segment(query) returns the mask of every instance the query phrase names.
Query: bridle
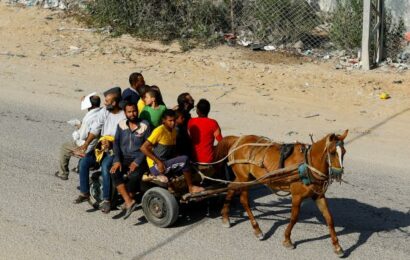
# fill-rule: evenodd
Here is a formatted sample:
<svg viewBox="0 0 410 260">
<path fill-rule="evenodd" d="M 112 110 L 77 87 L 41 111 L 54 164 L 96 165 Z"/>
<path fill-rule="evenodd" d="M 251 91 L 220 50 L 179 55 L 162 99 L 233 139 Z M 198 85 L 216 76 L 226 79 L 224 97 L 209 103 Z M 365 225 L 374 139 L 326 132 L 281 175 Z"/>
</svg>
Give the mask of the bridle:
<svg viewBox="0 0 410 260">
<path fill-rule="evenodd" d="M 344 172 L 343 161 L 343 156 L 344 142 L 340 140 L 336 142 L 336 153 L 338 156 L 340 167 L 336 167 L 332 165 L 331 159 L 331 155 L 328 148 L 329 148 L 327 144 L 326 148 L 328 165 L 329 165 L 329 179 L 335 179 L 339 181 L 341 181 L 342 176 Z"/>
</svg>

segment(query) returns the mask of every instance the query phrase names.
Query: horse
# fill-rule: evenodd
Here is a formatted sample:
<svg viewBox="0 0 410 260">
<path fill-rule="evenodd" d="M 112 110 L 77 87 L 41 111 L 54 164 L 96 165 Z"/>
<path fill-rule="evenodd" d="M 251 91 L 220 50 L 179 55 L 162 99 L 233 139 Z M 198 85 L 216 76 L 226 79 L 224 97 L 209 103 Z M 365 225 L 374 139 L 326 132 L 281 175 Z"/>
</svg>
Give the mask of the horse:
<svg viewBox="0 0 410 260">
<path fill-rule="evenodd" d="M 341 177 L 343 173 L 343 158 L 345 154 L 344 141 L 348 133 L 348 129 L 341 135 L 331 133 L 320 140 L 309 145 L 301 143 L 292 144 L 286 158 L 283 154 L 283 148 L 287 145 L 273 142 L 266 138 L 254 135 L 240 136 L 228 136 L 222 139 L 215 149 L 215 159 L 222 161 L 225 157 L 235 176 L 234 181 L 229 184 L 227 193 L 221 213 L 223 226 L 230 227 L 229 215 L 230 203 L 236 190 L 240 195 L 240 201 L 248 216 L 257 238 L 262 240 L 264 236 L 249 206 L 249 193 L 247 183 L 259 182 L 266 185 L 273 190 L 289 191 L 292 203 L 290 221 L 284 233 L 283 245 L 291 249 L 295 248 L 291 238 L 291 232 L 298 219 L 302 201 L 307 198 L 312 198 L 321 212 L 328 226 L 335 253 L 339 256 L 343 256 L 344 252 L 338 241 L 334 227 L 333 218 L 329 210 L 325 194 L 328 186 L 335 180 L 341 181 Z M 284 167 L 285 172 L 276 173 Z"/>
</svg>

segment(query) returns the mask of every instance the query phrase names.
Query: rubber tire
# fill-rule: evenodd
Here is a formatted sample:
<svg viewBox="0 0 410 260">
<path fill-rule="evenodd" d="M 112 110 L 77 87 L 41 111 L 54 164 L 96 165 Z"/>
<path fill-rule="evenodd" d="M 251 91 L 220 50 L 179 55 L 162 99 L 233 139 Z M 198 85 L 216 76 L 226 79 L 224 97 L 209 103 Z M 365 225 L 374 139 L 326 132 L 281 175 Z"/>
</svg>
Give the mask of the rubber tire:
<svg viewBox="0 0 410 260">
<path fill-rule="evenodd" d="M 148 221 L 154 225 L 158 227 L 165 228 L 170 226 L 175 223 L 178 217 L 179 211 L 179 206 L 177 201 L 175 197 L 167 190 L 163 188 L 157 187 L 153 187 L 146 192 L 143 196 L 142 201 L 142 208 L 145 216 Z M 156 214 L 153 210 L 154 205 L 160 208 Z"/>
</svg>

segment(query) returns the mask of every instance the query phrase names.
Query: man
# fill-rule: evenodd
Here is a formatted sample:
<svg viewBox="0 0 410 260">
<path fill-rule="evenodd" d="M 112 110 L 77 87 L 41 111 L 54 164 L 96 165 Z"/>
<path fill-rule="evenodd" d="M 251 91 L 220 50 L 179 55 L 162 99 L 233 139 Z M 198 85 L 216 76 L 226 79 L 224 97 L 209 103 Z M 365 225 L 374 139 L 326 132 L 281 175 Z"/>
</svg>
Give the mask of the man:
<svg viewBox="0 0 410 260">
<path fill-rule="evenodd" d="M 118 123 L 125 118 L 124 112 L 120 109 L 119 104 L 121 100 L 121 90 L 118 86 L 104 92 L 105 102 L 105 107 L 98 114 L 96 122 L 91 126 L 91 130 L 83 146 L 79 147 L 82 152 L 86 151 L 91 142 L 100 135 L 110 137 L 114 137 L 116 132 Z M 86 154 L 84 158 L 81 159 L 79 167 L 80 183 L 80 191 L 81 193 L 74 202 L 77 204 L 85 201 L 89 201 L 89 171 L 91 167 L 95 165 L 96 161 L 95 153 L 93 151 Z M 103 179 L 103 201 L 100 207 L 103 213 L 109 213 L 111 208 L 110 197 L 110 175 L 109 171 L 112 165 L 113 156 L 107 153 L 102 159 L 100 164 L 101 166 L 101 172 Z"/>
<path fill-rule="evenodd" d="M 191 118 L 190 112 L 194 107 L 194 100 L 189 93 L 185 92 L 180 94 L 177 99 L 178 104 L 174 109 L 177 113 L 177 150 L 179 155 L 186 155 L 190 157 L 192 156 L 192 146 L 190 138 L 188 134 L 187 128 L 188 122 Z"/>
<path fill-rule="evenodd" d="M 157 176 L 161 180 L 165 182 L 167 181 L 167 177 L 165 175 L 171 172 L 177 172 L 182 171 L 190 193 L 196 193 L 205 190 L 201 187 L 193 185 L 188 156 L 183 155 L 175 157 L 176 135 L 175 123 L 176 117 L 175 110 L 168 109 L 163 113 L 162 120 L 162 124 L 155 129 L 153 131 L 141 148 L 141 150 L 147 157 L 149 169 L 152 175 Z"/>
<path fill-rule="evenodd" d="M 69 172 L 69 164 L 70 158 L 74 155 L 73 151 L 84 144 L 92 125 L 96 121 L 96 116 L 100 110 L 100 100 L 99 96 L 92 95 L 84 98 L 89 99 L 89 105 L 84 108 L 89 110 L 85 115 L 78 129 L 72 133 L 73 140 L 65 143 L 60 147 L 59 170 L 55 174 L 55 176 L 63 180 L 68 180 Z M 96 140 L 91 143 L 86 152 L 92 151 L 95 145 Z"/>
<path fill-rule="evenodd" d="M 185 92 L 183 93 L 182 93 L 178 96 L 177 101 L 178 105 L 173 109 L 175 110 L 179 110 L 183 112 L 184 112 L 184 116 L 187 121 L 189 121 L 190 118 L 191 120 L 191 116 L 190 112 L 194 107 L 194 100 L 190 94 L 190 93 Z"/>
<path fill-rule="evenodd" d="M 150 127 L 148 122 L 138 118 L 138 114 L 137 105 L 134 103 L 125 103 L 124 110 L 126 119 L 119 122 L 115 136 L 114 147 L 114 154 L 113 165 L 110 171 L 112 179 L 118 191 L 123 198 L 125 203 L 125 211 L 124 219 L 128 218 L 134 210 L 137 204 L 133 197 L 138 190 L 138 183 L 143 173 L 148 169 L 146 165 L 145 155 L 139 150 L 150 134 Z M 128 181 L 126 185 L 124 183 L 124 174 L 128 175 Z"/>
<path fill-rule="evenodd" d="M 215 139 L 219 142 L 222 138 L 221 130 L 216 120 L 207 117 L 210 111 L 210 103 L 206 99 L 202 99 L 197 103 L 196 110 L 198 117 L 196 118 L 192 118 L 188 123 L 188 132 L 191 138 L 193 146 L 193 159 L 198 162 L 208 163 L 213 162 L 214 158 L 214 143 Z"/>
<path fill-rule="evenodd" d="M 137 104 L 139 100 L 143 93 L 143 89 L 142 89 L 145 85 L 144 77 L 143 77 L 141 73 L 133 72 L 129 77 L 129 81 L 130 87 L 124 90 L 122 95 L 122 99 L 126 102 L 134 103 Z"/>
</svg>

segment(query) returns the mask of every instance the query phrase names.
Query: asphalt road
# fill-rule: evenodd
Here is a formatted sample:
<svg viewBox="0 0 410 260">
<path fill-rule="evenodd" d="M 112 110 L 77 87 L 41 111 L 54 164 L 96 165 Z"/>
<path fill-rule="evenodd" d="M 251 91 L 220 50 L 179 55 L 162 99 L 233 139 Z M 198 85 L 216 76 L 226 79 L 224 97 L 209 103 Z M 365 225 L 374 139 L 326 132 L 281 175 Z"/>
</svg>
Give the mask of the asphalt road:
<svg viewBox="0 0 410 260">
<path fill-rule="evenodd" d="M 289 250 L 282 247 L 283 233 L 290 215 L 290 201 L 288 197 L 282 198 L 272 195 L 264 188 L 253 191 L 251 196 L 256 200 L 252 203 L 253 211 L 265 235 L 265 240 L 259 242 L 253 235 L 251 226 L 237 199 L 233 203 L 232 216 L 233 226 L 229 229 L 222 228 L 219 212 L 220 205 L 201 203 L 186 206 L 174 227 L 165 229 L 158 228 L 146 222 L 140 209 L 127 220 L 118 217 L 120 211 L 113 211 L 107 215 L 92 210 L 88 204 L 75 205 L 71 202 L 77 195 L 78 176 L 73 173 L 68 181 L 62 181 L 52 176 L 57 164 L 59 145 L 69 137 L 71 130 L 64 121 L 79 113 L 74 107 L 60 105 L 58 99 L 49 99 L 45 102 L 46 96 L 28 99 L 32 93 L 22 92 L 17 95 L 11 89 L 3 86 L 0 98 L 0 199 L 0 259 L 141 259 L 273 259 L 330 259 L 335 258 L 325 223 L 314 203 L 307 201 L 303 204 L 299 222 L 295 227 L 292 237 L 297 249 Z M 351 184 L 333 184 L 327 194 L 340 242 L 348 257 L 355 259 L 408 259 L 410 239 L 410 195 L 408 169 L 405 164 L 393 165 L 382 161 L 376 162 L 369 160 L 374 152 L 370 149 L 368 153 L 358 152 L 370 142 L 363 139 L 347 144 L 346 173 L 345 179 Z"/>
</svg>

